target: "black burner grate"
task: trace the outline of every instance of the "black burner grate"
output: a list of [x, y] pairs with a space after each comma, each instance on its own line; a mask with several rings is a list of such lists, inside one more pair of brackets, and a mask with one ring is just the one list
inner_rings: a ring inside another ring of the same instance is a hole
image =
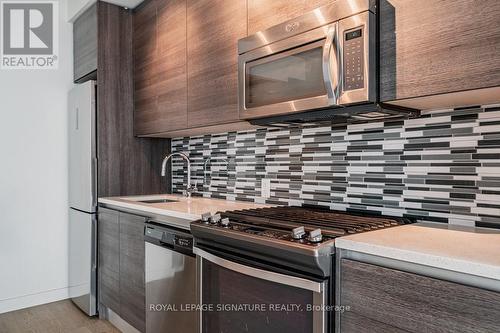
[[380, 229], [414, 222], [407, 219], [365, 214], [350, 213], [319, 208], [305, 207], [274, 207], [272, 208], [267, 208], [243, 210], [223, 213], [223, 215], [238, 223], [285, 230], [290, 230], [298, 226], [303, 226], [307, 229], [321, 228], [325, 234], [329, 234], [333, 237]]

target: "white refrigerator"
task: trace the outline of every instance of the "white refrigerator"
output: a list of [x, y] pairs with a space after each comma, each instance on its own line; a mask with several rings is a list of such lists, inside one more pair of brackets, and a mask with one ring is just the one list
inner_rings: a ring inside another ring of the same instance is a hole
[[97, 159], [96, 136], [96, 81], [89, 81], [84, 84], [80, 84], [70, 91], [68, 100], [69, 122], [69, 284], [70, 296], [74, 303], [90, 316], [97, 315], [97, 186]]

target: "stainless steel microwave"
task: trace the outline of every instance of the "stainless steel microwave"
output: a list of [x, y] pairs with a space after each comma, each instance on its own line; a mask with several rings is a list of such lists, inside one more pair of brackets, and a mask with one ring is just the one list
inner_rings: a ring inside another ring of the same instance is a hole
[[[238, 44], [238, 64], [239, 110], [241, 119], [251, 119], [281, 115], [319, 109], [342, 107], [377, 102], [376, 56], [376, 31], [375, 0], [338, 0], [330, 4], [319, 8], [296, 19], [288, 21], [240, 40]], [[375, 117], [381, 113], [370, 111]]]

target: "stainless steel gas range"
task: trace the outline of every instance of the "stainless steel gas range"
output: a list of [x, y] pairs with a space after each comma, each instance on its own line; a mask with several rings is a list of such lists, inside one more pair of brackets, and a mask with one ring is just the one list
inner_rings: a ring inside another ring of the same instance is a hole
[[204, 333], [223, 332], [253, 332], [320, 333], [333, 332], [335, 307], [334, 301], [335, 251], [335, 237], [405, 224], [411, 222], [406, 219], [334, 211], [313, 207], [277, 207], [229, 212], [212, 215], [204, 215], [202, 220], [193, 222], [190, 227], [194, 238], [194, 252], [197, 256], [199, 280], [199, 302], [202, 307], [200, 331]]

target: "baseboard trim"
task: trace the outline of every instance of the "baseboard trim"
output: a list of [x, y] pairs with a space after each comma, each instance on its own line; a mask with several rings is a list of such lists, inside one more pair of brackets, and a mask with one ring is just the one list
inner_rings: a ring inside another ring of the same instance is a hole
[[70, 298], [69, 297], [69, 288], [60, 288], [62, 289], [57, 289], [45, 291], [38, 293], [0, 300], [0, 314], [13, 311], [31, 307], [44, 304], [50, 303]]

